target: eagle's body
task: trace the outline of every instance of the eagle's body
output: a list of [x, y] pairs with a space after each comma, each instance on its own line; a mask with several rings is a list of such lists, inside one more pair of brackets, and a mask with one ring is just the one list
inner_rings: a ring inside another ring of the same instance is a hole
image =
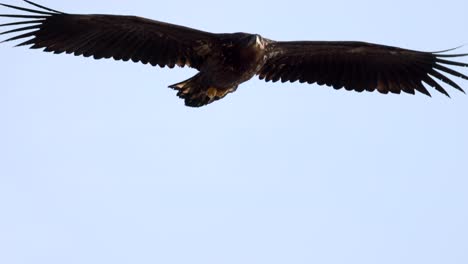
[[187, 106], [201, 106], [223, 98], [229, 93], [234, 92], [240, 84], [253, 78], [265, 63], [267, 58], [265, 48], [266, 41], [261, 36], [244, 33], [236, 33], [232, 34], [225, 34], [219, 38], [218, 45], [203, 44], [197, 48], [199, 53], [210, 52], [206, 60], [202, 62], [199, 68], [200, 72], [196, 75], [188, 80], [169, 87], [179, 91], [178, 94], [181, 98], [185, 98]]
[[185, 81], [169, 86], [178, 91], [178, 96], [184, 99], [187, 106], [198, 107], [203, 106], [223, 98], [228, 94], [235, 91], [239, 85], [257, 75], [266, 81], [299, 82], [315, 83], [335, 88], [358, 91], [378, 91], [382, 93], [399, 93], [404, 92], [412, 94], [416, 91], [430, 95], [425, 85], [431, 86], [441, 93], [449, 95], [437, 80], [461, 91], [464, 90], [444, 74], [452, 75], [468, 80], [468, 76], [445, 66], [468, 67], [468, 64], [446, 59], [468, 55], [466, 54], [446, 54], [442, 52], [423, 52], [362, 42], [293, 41], [289, 42], [280, 42], [267, 39], [255, 34], [241, 33], [225, 34], [217, 34], [134, 16], [66, 14], [25, 0], [24, 1], [40, 9], [32, 9], [3, 4], [6, 7], [28, 12], [27, 14], [0, 15], [0, 17], [21, 18], [26, 20], [2, 24], [0, 26], [21, 26], [4, 32], [0, 34], [23, 32], [5, 41], [28, 39], [18, 45], [26, 45], [49, 52], [74, 54], [97, 59], [110, 58], [117, 60], [140, 62], [162, 67], [188, 66], [197, 69], [199, 73]]

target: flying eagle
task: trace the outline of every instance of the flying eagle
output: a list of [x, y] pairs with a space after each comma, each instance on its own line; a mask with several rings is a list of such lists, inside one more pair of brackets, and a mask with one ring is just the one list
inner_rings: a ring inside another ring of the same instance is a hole
[[2, 6], [27, 12], [26, 14], [2, 14], [1, 17], [24, 19], [0, 25], [16, 27], [0, 34], [18, 33], [5, 41], [25, 39], [16, 46], [30, 45], [34, 49], [40, 49], [57, 54], [63, 53], [92, 57], [96, 59], [111, 58], [118, 60], [138, 62], [163, 67], [188, 66], [199, 70], [198, 74], [185, 81], [169, 86], [178, 91], [177, 95], [184, 100], [187, 106], [200, 107], [221, 99], [235, 91], [240, 84], [247, 81], [256, 75], [267, 82], [271, 81], [311, 83], [360, 92], [367, 91], [378, 91], [385, 94], [402, 92], [413, 94], [417, 91], [430, 96], [427, 85], [448, 96], [447, 91], [435, 79], [463, 92], [462, 88], [449, 78], [447, 74], [468, 80], [468, 76], [447, 67], [446, 65], [468, 67], [468, 64], [454, 61], [449, 58], [462, 57], [468, 54], [446, 54], [449, 50], [437, 52], [424, 52], [362, 42], [293, 41], [289, 42], [272, 41], [257, 34], [239, 33], [231, 33], [216, 34], [176, 25], [134, 16], [104, 15], [84, 15], [63, 13], [26, 0], [23, 0], [35, 8], [27, 8], [4, 4]]

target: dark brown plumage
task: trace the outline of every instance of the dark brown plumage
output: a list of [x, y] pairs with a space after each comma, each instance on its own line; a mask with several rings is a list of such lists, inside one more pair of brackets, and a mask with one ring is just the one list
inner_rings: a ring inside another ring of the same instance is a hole
[[187, 106], [200, 107], [221, 99], [237, 89], [238, 85], [257, 75], [267, 81], [293, 82], [297, 81], [331, 86], [336, 89], [343, 88], [360, 92], [376, 90], [384, 94], [405, 92], [413, 94], [417, 91], [430, 96], [425, 84], [448, 96], [450, 95], [437, 80], [463, 92], [462, 88], [446, 76], [448, 74], [468, 80], [467, 76], [446, 66], [468, 67], [468, 64], [450, 60], [450, 58], [461, 57], [468, 54], [446, 54], [447, 51], [437, 52], [423, 52], [361, 42], [328, 42], [314, 41], [280, 42], [269, 40], [255, 34], [240, 33], [228, 34], [216, 34], [134, 16], [98, 15], [83, 15], [67, 14], [24, 0], [39, 9], [33, 9], [1, 4], [6, 7], [28, 12], [28, 14], [8, 15], [0, 15], [1, 17], [20, 18], [25, 20], [0, 25], [17, 27], [0, 34], [18, 33], [5, 41], [25, 39], [17, 46], [28, 45], [34, 48], [58, 54], [63, 53], [92, 57], [96, 59], [111, 58], [118, 60], [139, 62], [162, 67], [189, 66], [200, 71], [194, 77], [169, 87], [178, 91], [178, 96], [184, 99]]

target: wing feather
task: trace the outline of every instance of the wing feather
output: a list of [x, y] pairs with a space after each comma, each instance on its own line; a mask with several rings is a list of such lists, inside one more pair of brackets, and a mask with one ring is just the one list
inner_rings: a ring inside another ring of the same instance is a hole
[[5, 14], [0, 17], [27, 19], [23, 21], [1, 24], [0, 27], [16, 26], [16, 28], [4, 31], [0, 35], [18, 33], [3, 42], [30, 38], [17, 46], [32, 45], [31, 48], [40, 49], [58, 54], [63, 53], [92, 57], [96, 59], [113, 58], [117, 60], [140, 62], [147, 64], [172, 67], [176, 65], [183, 66], [187, 65], [198, 69], [205, 58], [206, 54], [200, 54], [196, 51], [199, 46], [210, 47], [217, 40], [215, 34], [172, 24], [131, 16], [103, 15], [79, 15], [63, 13], [37, 4], [30, 1], [24, 1], [40, 10], [2, 4], [2, 6], [28, 13], [20, 14]]
[[425, 88], [424, 83], [443, 94], [450, 96], [446, 90], [437, 80], [464, 93], [464, 91], [459, 85], [449, 78], [449, 75], [468, 80], [468, 76], [446, 66], [468, 67], [467, 63], [449, 60], [444, 58], [454, 58], [468, 56], [468, 54], [443, 54], [450, 50], [439, 52], [423, 52], [363, 42], [327, 42], [299, 41], [297, 42], [271, 42], [267, 48], [268, 57], [265, 64], [259, 72], [259, 78], [268, 81], [294, 82], [298, 80], [302, 83], [313, 83], [330, 86], [336, 89], [354, 90], [358, 92], [367, 91], [378, 91], [385, 94], [392, 93], [398, 94], [402, 92], [413, 94], [417, 91], [430, 96], [429, 91]]

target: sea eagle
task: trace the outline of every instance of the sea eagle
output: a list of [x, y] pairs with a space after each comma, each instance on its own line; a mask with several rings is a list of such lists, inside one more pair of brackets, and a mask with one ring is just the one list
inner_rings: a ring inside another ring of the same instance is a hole
[[235, 91], [240, 84], [247, 81], [256, 75], [267, 82], [271, 81], [311, 83], [360, 92], [367, 91], [378, 91], [385, 94], [406, 92], [412, 94], [417, 91], [430, 96], [427, 85], [448, 96], [447, 91], [435, 79], [463, 92], [462, 88], [445, 75], [448, 74], [468, 80], [467, 76], [446, 66], [455, 66], [468, 67], [468, 64], [449, 60], [452, 58], [464, 56], [468, 54], [446, 54], [449, 50], [437, 52], [424, 52], [363, 42], [294, 41], [288, 42], [273, 41], [257, 34], [239, 33], [229, 33], [217, 34], [135, 16], [105, 15], [84, 15], [63, 13], [26, 0], [23, 1], [35, 7], [27, 8], [4, 4], [2, 6], [26, 12], [26, 14], [2, 14], [1, 17], [18, 18], [23, 20], [0, 25], [4, 27], [11, 26], [15, 27], [0, 34], [18, 33], [5, 41], [25, 39], [17, 46], [30, 45], [34, 49], [40, 49], [57, 54], [63, 53], [92, 57], [96, 59], [111, 58], [118, 60], [139, 62], [162, 67], [188, 66], [199, 70], [198, 74], [185, 81], [169, 86], [178, 91], [177, 95], [184, 100], [187, 106], [200, 107], [221, 99]]

